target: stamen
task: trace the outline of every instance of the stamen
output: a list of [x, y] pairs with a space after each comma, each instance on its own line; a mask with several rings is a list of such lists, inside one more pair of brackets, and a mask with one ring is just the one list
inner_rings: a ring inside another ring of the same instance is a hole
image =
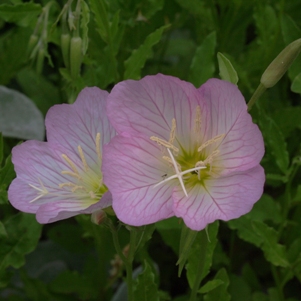
[[61, 188], [68, 187], [72, 187], [77, 186], [73, 183], [69, 182], [64, 182], [66, 183], [61, 183], [58, 185], [60, 189]]
[[71, 190], [71, 192], [75, 192], [75, 191], [80, 189], [86, 191], [86, 188], [82, 186], [79, 186], [75, 185]]
[[60, 174], [68, 175], [77, 179], [80, 180], [82, 179], [79, 174], [69, 171], [64, 170], [60, 172], [62, 173]]
[[151, 140], [156, 142], [160, 145], [161, 145], [167, 148], [167, 149], [171, 149], [176, 153], [180, 152], [178, 151], [180, 150], [169, 142], [166, 141], [166, 140], [159, 138], [155, 136], [151, 136], [150, 138]]
[[79, 173], [75, 165], [67, 155], [63, 154], [62, 153], [62, 158], [66, 161], [74, 172], [75, 174], [79, 175]]
[[175, 139], [176, 125], [176, 121], [174, 117], [172, 120], [172, 126], [170, 134], [170, 137], [168, 142], [171, 144], [173, 144], [173, 143]]
[[195, 117], [194, 131], [199, 137], [201, 126], [201, 111], [200, 106], [197, 106], [196, 108]]
[[28, 185], [38, 191], [38, 196], [32, 200], [28, 202], [31, 203], [32, 203], [36, 201], [42, 197], [48, 194], [49, 192], [44, 185], [40, 179], [39, 177], [38, 180], [42, 188], [42, 189], [37, 187], [33, 185], [28, 183]]
[[198, 148], [198, 152], [202, 151], [203, 149], [212, 144], [218, 142], [224, 138], [225, 136], [225, 134], [221, 134], [221, 135], [216, 136], [213, 138], [207, 141]]
[[89, 192], [90, 198], [94, 199], [98, 198], [97, 197], [93, 191], [91, 191]]
[[96, 150], [99, 161], [101, 162], [102, 160], [101, 148], [100, 145], [101, 137], [100, 133], [97, 133], [95, 142], [96, 146]]
[[80, 145], [78, 145], [78, 151], [84, 167], [85, 171], [88, 171], [88, 165], [85, 158], [84, 153]]

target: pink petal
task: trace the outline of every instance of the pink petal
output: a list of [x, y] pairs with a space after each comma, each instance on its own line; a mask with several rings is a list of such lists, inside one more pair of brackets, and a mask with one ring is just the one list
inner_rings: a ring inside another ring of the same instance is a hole
[[97, 157], [95, 141], [97, 133], [101, 133], [101, 145], [109, 142], [111, 138], [115, 135], [115, 131], [110, 124], [106, 115], [106, 99], [109, 92], [103, 91], [96, 87], [92, 87], [90, 88], [86, 88], [81, 91], [75, 103], [71, 105], [66, 104], [56, 105], [51, 108], [48, 112], [46, 118], [47, 139], [49, 143], [64, 149], [65, 153], [73, 160], [81, 161], [78, 152], [79, 144], [82, 148], [87, 161], [88, 165], [95, 165], [100, 166], [97, 162]]
[[[218, 135], [222, 134], [226, 134], [222, 142], [217, 148], [221, 152], [213, 164], [219, 166], [223, 166], [224, 170], [221, 174], [225, 175], [231, 172], [242, 171], [252, 168], [258, 164], [262, 158], [264, 153], [264, 145], [262, 135], [257, 126], [253, 123], [250, 115], [247, 111], [247, 107], [244, 98], [236, 86], [228, 82], [216, 79], [211, 79], [199, 88], [200, 94], [206, 102], [206, 112], [208, 109], [208, 115], [204, 118], [202, 123], [203, 141], [209, 140]], [[203, 150], [209, 155], [217, 145], [212, 145]]]
[[237, 218], [244, 214], [248, 213], [252, 208], [255, 202], [259, 199], [263, 192], [263, 186], [265, 178], [264, 171], [262, 167], [258, 165], [252, 169], [216, 179], [212, 179], [206, 180], [204, 186], [198, 185], [192, 187], [188, 187], [188, 197], [185, 197], [180, 187], [175, 188], [173, 194], [174, 205], [173, 209], [176, 216], [182, 217], [186, 225], [190, 228], [198, 231], [203, 229], [209, 224], [218, 219], [226, 221], [232, 219]]
[[168, 140], [170, 134], [172, 119], [175, 118], [177, 127], [177, 135], [185, 146], [189, 146], [191, 142], [190, 136], [191, 130], [194, 126], [194, 120], [193, 118], [199, 95], [197, 91], [192, 84], [178, 79], [174, 77], [158, 74], [154, 76], [147, 76], [138, 81], [130, 80], [123, 81], [115, 86], [109, 95], [107, 109], [108, 115], [111, 122], [119, 134], [128, 135], [135, 135], [141, 133], [148, 137], [155, 136]]
[[37, 221], [42, 224], [50, 223], [75, 216], [79, 214], [90, 214], [96, 210], [105, 208], [112, 205], [112, 197], [110, 192], [106, 192], [101, 199], [101, 200], [96, 203], [91, 205], [85, 204], [80, 200], [60, 201], [62, 202], [48, 203], [40, 206], [36, 214]]
[[149, 224], [168, 217], [172, 216], [171, 200], [172, 184], [171, 181], [165, 185], [155, 187], [153, 186], [162, 180], [162, 176], [166, 173], [166, 168], [167, 164], [161, 160], [162, 154], [158, 146], [152, 143], [151, 139], [142, 136], [133, 138], [124, 137], [116, 135], [109, 144], [104, 146], [103, 159], [103, 168], [104, 182], [107, 186], [112, 194], [113, 200], [113, 208], [118, 218], [125, 223], [136, 226]]

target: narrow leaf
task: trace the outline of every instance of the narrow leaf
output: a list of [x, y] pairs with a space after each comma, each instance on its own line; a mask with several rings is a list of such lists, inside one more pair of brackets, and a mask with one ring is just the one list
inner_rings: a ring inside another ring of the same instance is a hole
[[203, 286], [202, 286], [198, 292], [202, 294], [208, 293], [210, 291], [216, 288], [224, 283], [221, 279], [216, 279], [214, 280], [209, 281]]
[[238, 77], [237, 73], [231, 63], [230, 60], [225, 57], [222, 53], [218, 52], [217, 56], [218, 60], [219, 68], [219, 74], [222, 80], [225, 80], [230, 82], [236, 85], [238, 81]]
[[14, 5], [10, 5], [4, 4], [0, 5], [0, 18], [1, 18], [7, 22], [12, 22], [18, 24], [18, 25], [26, 27], [36, 22], [36, 20], [37, 16], [41, 13], [42, 9], [41, 5], [30, 2], [28, 3], [22, 3]]
[[25, 255], [33, 251], [37, 244], [40, 237], [41, 231], [42, 226], [36, 222], [35, 215], [22, 213], [21, 212], [11, 217], [3, 223], [6, 229], [8, 239], [0, 239], [0, 270], [1, 270], [9, 266], [11, 266], [15, 268], [19, 268], [25, 264]]
[[223, 267], [221, 270], [219, 270], [214, 279], [222, 281], [223, 283], [207, 293], [204, 297], [204, 301], [227, 301], [231, 300], [231, 297], [227, 290], [227, 289], [229, 285], [229, 279], [226, 271]]
[[124, 79], [136, 79], [136, 80], [140, 79], [141, 75], [141, 69], [144, 67], [146, 60], [152, 57], [153, 52], [152, 51], [152, 47], [157, 44], [160, 40], [163, 33], [165, 29], [169, 27], [169, 25], [166, 25], [161, 27], [149, 35], [147, 37], [144, 42], [138, 49], [134, 50], [129, 58], [124, 62], [125, 68]]
[[155, 276], [151, 268], [147, 262], [145, 260], [144, 265], [144, 270], [138, 277], [136, 281], [136, 283], [134, 287], [134, 300], [145, 301], [159, 301], [159, 297], [157, 285], [155, 283]]
[[216, 32], [212, 32], [206, 37], [201, 45], [197, 49], [191, 64], [190, 69], [189, 81], [195, 85], [195, 87], [198, 87], [214, 75], [215, 69], [215, 61], [214, 56], [216, 45]]
[[267, 260], [276, 266], [287, 267], [289, 266], [289, 263], [287, 259], [286, 251], [284, 246], [277, 243], [278, 239], [278, 233], [272, 228], [268, 226], [262, 222], [257, 221], [253, 221], [252, 223], [254, 229], [257, 234], [261, 236], [263, 240], [262, 239], [261, 249], [262, 249]]

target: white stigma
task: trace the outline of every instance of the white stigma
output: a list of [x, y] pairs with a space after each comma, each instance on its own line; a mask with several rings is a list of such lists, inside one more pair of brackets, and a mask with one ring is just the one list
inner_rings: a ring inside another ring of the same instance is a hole
[[200, 171], [198, 170], [207, 168], [205, 166], [201, 166], [190, 169], [184, 171], [180, 171], [178, 167], [178, 164], [175, 159], [172, 153], [168, 147], [167, 150], [169, 154], [172, 161], [173, 166], [175, 170], [176, 174], [165, 179], [154, 186], [155, 187], [156, 187], [173, 179], [178, 178], [181, 186], [186, 197], [188, 197], [188, 196], [183, 180], [183, 176], [188, 173], [190, 173], [196, 171]]

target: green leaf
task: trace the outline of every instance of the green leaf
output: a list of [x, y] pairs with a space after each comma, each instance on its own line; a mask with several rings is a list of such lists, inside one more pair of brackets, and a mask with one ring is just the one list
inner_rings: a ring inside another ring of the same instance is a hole
[[4, 269], [9, 266], [11, 266], [15, 268], [19, 268], [25, 264], [25, 255], [33, 251], [37, 244], [41, 234], [42, 225], [38, 224], [33, 214], [19, 213], [17, 214], [4, 221], [4, 225], [6, 229], [7, 233], [7, 239], [0, 239], [0, 270]]
[[285, 247], [282, 245], [278, 244], [278, 234], [274, 229], [259, 221], [253, 221], [252, 223], [255, 231], [262, 239], [261, 249], [262, 249], [267, 260], [276, 266], [287, 267], [289, 266], [289, 261], [288, 263]]
[[301, 107], [299, 106], [295, 106], [293, 107], [287, 107], [281, 108], [281, 109], [274, 112], [271, 116], [280, 129], [284, 136], [284, 137], [288, 137], [291, 132], [296, 128], [300, 129], [301, 127], [300, 121], [299, 119], [301, 115]]
[[270, 220], [277, 224], [281, 223], [283, 219], [281, 213], [279, 203], [275, 202], [273, 198], [267, 194], [263, 194], [259, 201], [257, 201], [254, 205], [252, 209], [252, 210], [245, 216], [251, 220], [264, 221]]
[[291, 85], [291, 90], [296, 93], [300, 93], [301, 95], [301, 73], [299, 73], [294, 79]]
[[218, 60], [219, 68], [219, 74], [222, 80], [225, 80], [237, 85], [238, 80], [238, 76], [237, 73], [231, 63], [229, 59], [225, 57], [222, 53], [218, 52], [217, 56]]
[[[201, 280], [209, 273], [213, 258], [213, 254], [217, 243], [217, 238], [216, 238], [218, 231], [219, 223], [216, 221], [208, 226], [208, 238], [205, 230], [203, 230], [199, 233], [192, 246], [190, 254], [188, 258], [186, 267], [187, 273], [187, 277], [190, 287], [192, 288], [196, 280], [201, 284]], [[207, 240], [210, 239], [210, 241]]]
[[263, 238], [254, 231], [251, 220], [245, 216], [241, 216], [240, 218], [228, 221], [228, 225], [230, 229], [237, 230], [238, 232], [238, 236], [242, 239], [248, 242], [253, 244], [258, 247], [260, 246], [263, 240]]
[[37, 108], [32, 101], [23, 94], [15, 90], [9, 89], [3, 86], [0, 86], [0, 130], [4, 136], [19, 138], [24, 139], [30, 139], [43, 140], [45, 130], [44, 125], [44, 121], [43, 117], [41, 113]]
[[214, 279], [216, 280], [220, 280], [224, 283], [223, 284], [208, 292], [204, 297], [204, 301], [229, 301], [231, 298], [230, 294], [228, 293], [227, 289], [229, 285], [229, 279], [226, 270], [223, 268], [222, 267], [217, 273]]
[[157, 44], [160, 40], [163, 33], [165, 29], [169, 27], [169, 25], [166, 25], [161, 27], [152, 33], [148, 35], [144, 42], [138, 49], [134, 50], [133, 51], [130, 57], [126, 60], [124, 64], [125, 66], [124, 79], [135, 79], [137, 80], [141, 78], [141, 70], [144, 66], [147, 59], [151, 58], [153, 53], [152, 51], [152, 47]]
[[95, 21], [97, 26], [97, 30], [103, 40], [108, 44], [109, 44], [110, 38], [110, 28], [106, 6], [106, 4], [104, 0], [91, 0], [89, 1], [91, 10], [94, 14], [95, 16]]
[[194, 84], [195, 87], [198, 87], [214, 75], [215, 69], [215, 61], [214, 56], [216, 45], [216, 32], [212, 32], [206, 37], [201, 45], [197, 48], [190, 67], [189, 81]]
[[208, 293], [210, 291], [216, 288], [224, 283], [223, 281], [219, 279], [215, 279], [215, 280], [208, 281], [207, 283], [200, 288], [198, 292], [202, 294]]
[[259, 119], [258, 121], [262, 131], [266, 145], [268, 151], [270, 151], [274, 158], [277, 165], [281, 171], [285, 174], [287, 171], [289, 163], [289, 156], [287, 150], [287, 145], [282, 133], [278, 126], [271, 117], [268, 116], [257, 102], [257, 106], [259, 114]]
[[0, 18], [4, 19], [7, 22], [12, 22], [25, 27], [32, 25], [37, 22], [37, 16], [41, 13], [42, 9], [41, 5], [40, 4], [36, 4], [31, 2], [32, 3], [22, 3], [14, 5], [15, 6], [4, 4], [0, 5]]
[[140, 274], [135, 282], [134, 291], [133, 289], [134, 296], [134, 300], [145, 301], [159, 301], [159, 297], [158, 290], [157, 286], [155, 282], [155, 276], [151, 268], [147, 262], [145, 260], [144, 265], [144, 271]]

